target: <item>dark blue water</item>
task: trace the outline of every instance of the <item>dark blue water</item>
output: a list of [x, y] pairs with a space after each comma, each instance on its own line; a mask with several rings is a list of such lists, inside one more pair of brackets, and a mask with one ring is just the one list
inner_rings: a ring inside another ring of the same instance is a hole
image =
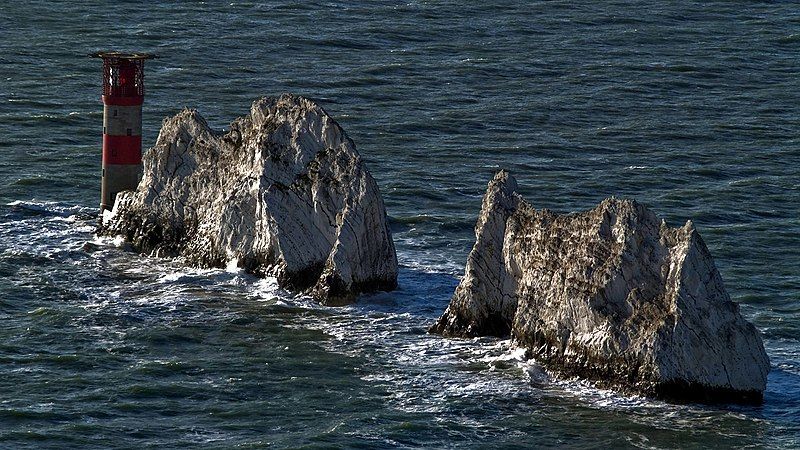
[[[800, 2], [449, 2], [176, 2], [91, 2], [1, 2], [0, 17], [0, 448], [216, 447], [640, 447], [645, 448], [800, 447]], [[732, 297], [763, 334], [772, 365], [763, 407], [673, 405], [596, 390], [580, 382], [552, 380], [502, 340], [453, 341], [424, 333], [447, 304], [474, 238], [472, 231], [487, 181], [500, 167], [510, 169], [533, 205], [563, 211], [587, 209], [608, 195], [632, 197], [651, 206], [674, 227], [692, 218], [710, 247]], [[83, 55], [101, 49], [152, 51], [162, 58], [147, 63], [144, 143], [153, 143], [162, 119], [185, 106], [196, 108], [218, 129], [245, 112], [255, 97], [290, 92], [316, 98], [354, 139], [383, 191], [402, 267], [398, 292], [365, 297], [351, 308], [323, 308], [242, 273], [190, 269], [178, 261], [134, 256], [92, 236], [98, 202], [101, 119], [99, 62]]]

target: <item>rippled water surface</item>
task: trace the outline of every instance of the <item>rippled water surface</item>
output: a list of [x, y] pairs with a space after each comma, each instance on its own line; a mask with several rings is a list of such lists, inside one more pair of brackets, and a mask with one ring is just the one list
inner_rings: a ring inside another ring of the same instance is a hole
[[[0, 447], [104, 448], [119, 447], [501, 447], [800, 447], [800, 22], [799, 2], [511, 2], [161, 2], [157, 3], [33, 2], [0, 3]], [[503, 340], [445, 340], [425, 332], [447, 304], [474, 239], [473, 228], [487, 181], [500, 167], [510, 169], [533, 205], [563, 211], [587, 209], [608, 195], [632, 197], [651, 206], [674, 227], [692, 218], [710, 247], [732, 297], [763, 334], [772, 365], [763, 407], [675, 405], [599, 391], [577, 381], [555, 381]], [[402, 265], [399, 291], [364, 297], [350, 308], [323, 308], [242, 273], [188, 268], [179, 261], [138, 257], [92, 235], [98, 201], [102, 107], [99, 101], [99, 63], [84, 54], [110, 48], [157, 52], [162, 58], [147, 63], [144, 143], [152, 145], [162, 119], [186, 106], [198, 109], [214, 127], [223, 128], [258, 96], [291, 92], [315, 98], [342, 124], [365, 158], [384, 195]]]

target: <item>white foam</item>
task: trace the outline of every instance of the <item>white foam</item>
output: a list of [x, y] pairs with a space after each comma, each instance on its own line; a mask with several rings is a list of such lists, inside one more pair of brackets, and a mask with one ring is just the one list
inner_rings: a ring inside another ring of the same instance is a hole
[[225, 270], [230, 273], [239, 273], [244, 272], [242, 271], [244, 270], [239, 267], [239, 259], [237, 258], [233, 258], [228, 261], [226, 265]]
[[114, 247], [121, 248], [125, 245], [125, 240], [124, 236], [118, 235], [114, 237], [113, 237], [111, 242]]

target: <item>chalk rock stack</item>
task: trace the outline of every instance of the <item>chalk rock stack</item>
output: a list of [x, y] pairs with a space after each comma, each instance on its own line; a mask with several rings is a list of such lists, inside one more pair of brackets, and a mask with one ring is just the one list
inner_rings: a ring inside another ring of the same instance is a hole
[[395, 289], [397, 282], [397, 260], [383, 202], [377, 186], [350, 140], [340, 126], [321, 108], [309, 99], [284, 94], [278, 98], [263, 98], [254, 102], [249, 115], [236, 119], [226, 133], [213, 132], [197, 111], [185, 110], [164, 122], [155, 146], [145, 156], [143, 177], [136, 191], [118, 194], [113, 210], [104, 216], [98, 231], [104, 235], [122, 235], [137, 251], [157, 255], [183, 256], [192, 264], [205, 267], [226, 267], [233, 263], [253, 274], [277, 277], [280, 285], [290, 290], [307, 293], [325, 304], [338, 305], [352, 302], [359, 293]]
[[545, 210], [536, 210], [516, 193], [516, 181], [503, 170], [490, 182], [476, 227], [477, 240], [467, 262], [465, 273], [448, 307], [431, 331], [454, 337], [509, 336], [532, 357], [557, 374], [597, 381], [598, 385], [673, 400], [760, 403], [766, 384], [769, 362], [757, 329], [740, 315], [738, 305], [730, 300], [708, 249], [691, 222], [680, 228], [671, 228], [638, 202], [610, 198], [588, 212], [561, 215]]

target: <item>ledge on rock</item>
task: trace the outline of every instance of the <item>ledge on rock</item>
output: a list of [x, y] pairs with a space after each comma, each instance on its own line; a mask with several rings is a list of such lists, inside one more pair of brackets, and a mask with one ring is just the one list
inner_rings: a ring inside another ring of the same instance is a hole
[[283, 288], [310, 294], [324, 304], [337, 305], [352, 302], [359, 293], [397, 288], [397, 260], [383, 202], [377, 186], [345, 132], [320, 106], [302, 97], [284, 95], [278, 98], [263, 98], [254, 102], [249, 115], [235, 120], [227, 133], [213, 132], [197, 111], [185, 110], [164, 122], [155, 146], [145, 154], [143, 177], [136, 191], [119, 193], [112, 212], [104, 215], [98, 233], [105, 235], [121, 235], [139, 252], [156, 255], [183, 256], [192, 264], [207, 267], [224, 267], [232, 261], [249, 272], [263, 276], [275, 276]]
[[476, 227], [476, 242], [469, 256], [464, 275], [448, 307], [430, 331], [452, 337], [509, 336], [531, 356], [557, 374], [595, 380], [600, 386], [678, 401], [759, 403], [765, 391], [769, 362], [757, 329], [740, 315], [738, 305], [730, 300], [708, 249], [690, 221], [682, 228], [670, 228], [645, 206], [631, 200], [608, 199], [589, 212], [561, 215], [545, 210], [536, 210], [516, 193], [516, 182], [506, 171], [500, 171], [489, 184]]

